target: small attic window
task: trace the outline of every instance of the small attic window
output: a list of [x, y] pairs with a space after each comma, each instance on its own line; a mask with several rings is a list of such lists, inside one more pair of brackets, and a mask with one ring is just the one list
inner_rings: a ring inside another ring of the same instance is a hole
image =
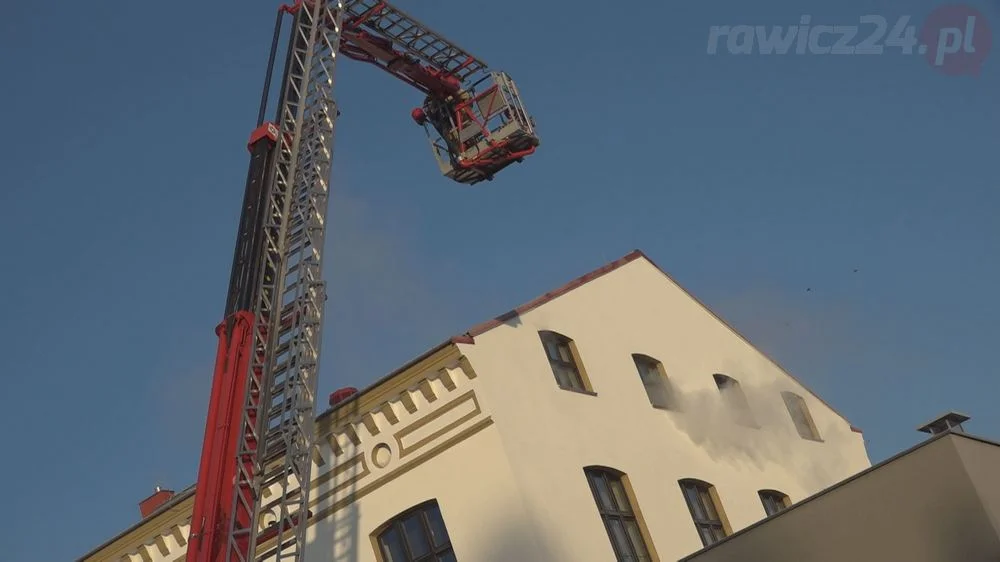
[[584, 370], [581, 363], [573, 340], [561, 334], [550, 331], [540, 331], [539, 335], [552, 371], [559, 387], [565, 390], [588, 393], [592, 393]]
[[781, 394], [787, 409], [800, 436], [804, 439], [817, 441], [821, 441], [820, 435], [805, 401], [802, 397], [794, 393], [784, 390]]
[[677, 405], [674, 390], [661, 362], [652, 357], [641, 354], [633, 354], [632, 357], [651, 404], [655, 408], [674, 410], [679, 409]]
[[725, 403], [734, 417], [735, 421], [741, 425], [755, 428], [759, 427], [754, 418], [752, 411], [745, 395], [738, 381], [730, 376], [723, 374], [714, 374], [713, 377]]

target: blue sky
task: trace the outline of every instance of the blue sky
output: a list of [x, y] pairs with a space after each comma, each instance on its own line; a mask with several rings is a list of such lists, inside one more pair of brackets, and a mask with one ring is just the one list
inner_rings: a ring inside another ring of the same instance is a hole
[[[943, 75], [918, 56], [707, 55], [708, 28], [713, 25], [795, 25], [804, 13], [815, 23], [850, 25], [875, 8], [858, 0], [830, 4], [777, 1], [640, 2], [615, 13], [614, 3], [579, 0], [570, 11], [565, 3], [509, 0], [501, 11], [485, 0], [399, 1], [399, 5], [516, 79], [544, 141], [537, 156], [474, 189], [449, 183], [438, 175], [421, 131], [408, 117], [421, 96], [375, 70], [353, 63], [338, 70], [342, 117], [338, 125], [327, 263], [330, 290], [320, 395], [344, 385], [363, 386], [448, 336], [638, 248], [864, 429], [873, 462], [919, 441], [915, 426], [950, 408], [973, 415], [970, 431], [1000, 437], [995, 361], [1000, 239], [997, 147], [1000, 54], [990, 55], [979, 77]], [[245, 140], [253, 125], [275, 6], [272, 2], [104, 2], [11, 3], [0, 21], [4, 119], [0, 224], [5, 270], [0, 286], [7, 303], [0, 329], [6, 443], [0, 477], [8, 484], [0, 534], [10, 561], [71, 560], [138, 519], [137, 503], [158, 484], [180, 490], [194, 481], [212, 365], [247, 163]], [[910, 14], [917, 25], [938, 3], [881, 2], [877, 11], [891, 23]], [[993, 21], [1000, 22], [1000, 2], [973, 4]]]

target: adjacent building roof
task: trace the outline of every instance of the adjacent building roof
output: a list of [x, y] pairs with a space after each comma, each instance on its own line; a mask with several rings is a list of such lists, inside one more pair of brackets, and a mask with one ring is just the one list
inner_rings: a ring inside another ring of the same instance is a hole
[[940, 562], [996, 560], [1000, 550], [1000, 489], [994, 476], [1000, 471], [1000, 443], [949, 428], [888, 459], [792, 505], [786, 509], [738, 531], [722, 540], [684, 558], [678, 562], [777, 562], [867, 560], [912, 560]]

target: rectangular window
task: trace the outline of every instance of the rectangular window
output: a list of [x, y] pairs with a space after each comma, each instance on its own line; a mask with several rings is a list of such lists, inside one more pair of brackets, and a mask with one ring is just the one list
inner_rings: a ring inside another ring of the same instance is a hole
[[755, 420], [748, 401], [738, 381], [727, 375], [721, 374], [715, 374], [713, 377], [725, 403], [730, 410], [736, 422], [742, 425], [755, 428], [759, 427]]
[[708, 546], [723, 539], [727, 536], [726, 529], [721, 516], [721, 507], [717, 505], [713, 496], [711, 486], [703, 482], [692, 480], [682, 480], [680, 484], [684, 497], [689, 508], [696, 528], [704, 546]]
[[585, 472], [602, 519], [609, 537], [618, 562], [648, 562], [652, 560], [644, 538], [638, 517], [630, 502], [625, 483], [621, 474], [606, 469], [588, 468]]
[[384, 525], [377, 538], [381, 555], [380, 562], [455, 562], [456, 558], [437, 502], [432, 500], [405, 512]]
[[759, 492], [759, 496], [762, 502], [766, 515], [771, 516], [780, 512], [786, 509], [790, 503], [787, 495], [777, 491], [771, 490], [763, 490]]
[[571, 345], [573, 340], [554, 332], [542, 331], [540, 335], [547, 357], [558, 385], [562, 388], [583, 392], [588, 390], [586, 386]]
[[819, 433], [812, 418], [804, 399], [800, 396], [791, 392], [782, 391], [782, 397], [799, 435], [804, 439], [819, 441], [821, 440]]
[[665, 409], [677, 409], [672, 387], [660, 362], [649, 356], [638, 354], [633, 354], [633, 359], [646, 392], [652, 406]]

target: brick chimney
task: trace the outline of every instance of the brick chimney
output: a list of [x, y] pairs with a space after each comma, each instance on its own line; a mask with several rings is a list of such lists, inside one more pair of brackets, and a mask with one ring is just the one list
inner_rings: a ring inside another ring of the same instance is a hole
[[345, 387], [337, 390], [330, 394], [329, 399], [329, 406], [334, 407], [351, 398], [359, 392], [357, 388], [351, 387]]
[[175, 492], [171, 490], [161, 489], [158, 485], [153, 494], [139, 503], [140, 512], [142, 518], [146, 518], [157, 509], [169, 500], [175, 495]]

